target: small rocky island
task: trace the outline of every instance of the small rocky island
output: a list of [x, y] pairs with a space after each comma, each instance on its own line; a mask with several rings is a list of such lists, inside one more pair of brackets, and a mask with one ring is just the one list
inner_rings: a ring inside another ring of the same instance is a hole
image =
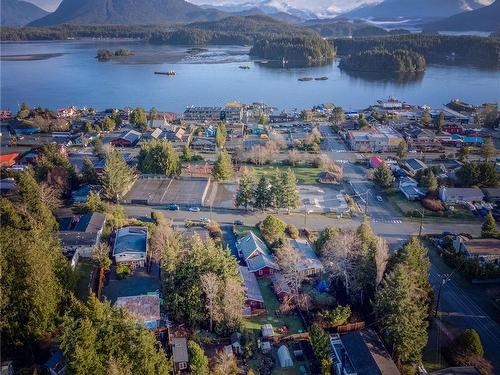
[[114, 53], [106, 49], [101, 49], [97, 51], [97, 53], [96, 58], [100, 61], [107, 61], [111, 60], [115, 58], [123, 57], [127, 56], [132, 55], [131, 51], [122, 48], [117, 50]]
[[375, 48], [344, 57], [340, 62], [339, 67], [344, 70], [360, 71], [367, 72], [421, 72], [425, 70], [426, 65], [426, 61], [424, 56], [413, 51], [401, 49], [391, 51], [381, 48]]

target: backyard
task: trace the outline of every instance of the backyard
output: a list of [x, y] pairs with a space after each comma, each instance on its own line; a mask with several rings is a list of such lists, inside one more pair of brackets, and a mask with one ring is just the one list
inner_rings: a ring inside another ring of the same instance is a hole
[[89, 294], [90, 286], [91, 275], [95, 265], [92, 260], [88, 259], [80, 258], [77, 265], [74, 273], [76, 282], [75, 283], [76, 294], [79, 299], [83, 301], [86, 301]]

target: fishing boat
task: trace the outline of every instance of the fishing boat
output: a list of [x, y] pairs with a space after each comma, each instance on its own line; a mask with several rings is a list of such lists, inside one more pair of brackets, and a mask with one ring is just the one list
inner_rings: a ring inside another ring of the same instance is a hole
[[176, 74], [177, 73], [173, 70], [169, 70], [171, 71], [164, 72], [160, 72], [158, 71], [153, 73], [159, 75], [175, 76]]
[[311, 77], [301, 77], [303, 78], [299, 78], [298, 81], [303, 81], [301, 82], [306, 81], [311, 81], [314, 79]]
[[246, 70], [250, 69], [250, 66], [244, 65], [240, 65], [239, 68], [240, 69]]
[[313, 78], [316, 79], [314, 80], [321, 81], [328, 80], [328, 77], [324, 76], [320, 77]]

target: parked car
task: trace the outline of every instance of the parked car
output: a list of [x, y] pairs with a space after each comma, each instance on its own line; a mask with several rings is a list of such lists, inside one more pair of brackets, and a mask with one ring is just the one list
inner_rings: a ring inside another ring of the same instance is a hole
[[191, 212], [200, 212], [200, 208], [198, 207], [190, 207], [189, 210]]
[[240, 220], [235, 220], [234, 223], [235, 224], [233, 225], [240, 226], [244, 225], [242, 221]]
[[179, 206], [176, 204], [170, 204], [166, 206], [167, 210], [176, 211], [180, 210], [179, 209]]

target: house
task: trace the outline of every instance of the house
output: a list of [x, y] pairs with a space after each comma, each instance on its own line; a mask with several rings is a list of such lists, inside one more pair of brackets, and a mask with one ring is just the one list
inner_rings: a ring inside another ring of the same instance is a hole
[[293, 239], [289, 241], [291, 249], [295, 251], [300, 254], [300, 260], [295, 266], [298, 271], [302, 274], [306, 276], [317, 275], [315, 274], [321, 273], [324, 269], [323, 265], [310, 245], [306, 240], [302, 239]]
[[370, 167], [374, 169], [378, 168], [380, 165], [384, 164], [384, 160], [377, 156], [372, 156], [374, 157], [370, 157], [369, 160]]
[[58, 118], [68, 118], [72, 117], [76, 115], [76, 108], [74, 107], [70, 107], [66, 108], [63, 108], [57, 109], [56, 113]]
[[273, 327], [272, 325], [268, 323], [261, 326], [261, 332], [263, 340], [271, 338], [274, 336], [274, 332]]
[[111, 144], [116, 147], [135, 147], [142, 136], [142, 133], [139, 132], [134, 130], [130, 130], [126, 132], [125, 132], [118, 138], [111, 140]]
[[496, 203], [500, 202], [500, 188], [485, 188], [482, 190], [484, 194], [487, 201], [489, 202]]
[[158, 294], [154, 295], [143, 295], [123, 297], [118, 297], [115, 303], [115, 307], [122, 308], [127, 311], [136, 321], [144, 325], [145, 328], [153, 330], [158, 328], [161, 317], [160, 316], [160, 298]]
[[470, 258], [474, 258], [478, 259], [481, 263], [486, 262], [491, 262], [496, 264], [500, 264], [500, 240], [496, 239], [469, 239], [465, 237], [461, 236], [456, 236], [453, 241], [453, 246], [456, 252], [464, 254]]
[[450, 134], [464, 134], [465, 130], [465, 129], [462, 124], [458, 124], [450, 123], [452, 124], [447, 124], [443, 127], [443, 131]]
[[280, 268], [277, 265], [269, 252], [267, 245], [251, 231], [247, 235], [241, 238], [236, 244], [240, 257], [246, 262], [249, 272], [253, 273], [257, 276], [263, 276], [267, 277]]
[[192, 150], [206, 152], [214, 152], [216, 149], [216, 145], [214, 140], [212, 139], [197, 138], [191, 142], [190, 147]]
[[1, 154], [0, 157], [0, 166], [1, 168], [12, 167], [16, 162], [16, 161], [19, 157], [19, 153], [9, 153], [5, 154]]
[[415, 176], [418, 171], [422, 171], [428, 168], [428, 167], [425, 163], [418, 159], [409, 159], [407, 160], [406, 160], [404, 165], [412, 176]]
[[204, 137], [208, 138], [212, 138], [215, 137], [217, 128], [211, 125], [206, 128], [205, 127], [204, 133]]
[[174, 365], [174, 373], [178, 373], [182, 371], [187, 370], [189, 358], [188, 354], [187, 343], [187, 339], [184, 337], [174, 337], [172, 341], [172, 354]]
[[88, 197], [92, 191], [96, 191], [98, 187], [91, 185], [87, 184], [83, 184], [79, 189], [72, 192], [71, 193], [71, 198], [73, 202], [73, 203], [82, 204], [86, 202]]
[[124, 227], [117, 230], [112, 254], [115, 260], [116, 264], [128, 264], [126, 265], [145, 267], [148, 248], [148, 228], [139, 226], [131, 226], [129, 227]]
[[0, 181], [0, 193], [5, 194], [11, 191], [16, 187], [16, 183], [14, 178], [10, 177], [11, 178], [5, 178], [1, 180]]
[[241, 266], [239, 267], [241, 278], [242, 276], [245, 293], [245, 305], [251, 312], [256, 309], [264, 309], [264, 302], [259, 285], [256, 278], [255, 274], [249, 271], [248, 268], [249, 267]]
[[439, 197], [443, 202], [448, 203], [468, 203], [479, 202], [483, 201], [484, 197], [483, 193], [480, 189], [476, 188], [455, 188], [441, 187], [439, 190]]
[[399, 179], [399, 183], [398, 185], [399, 189], [403, 194], [407, 200], [412, 201], [419, 200], [424, 197], [425, 197], [426, 193], [425, 189], [421, 188], [418, 188], [418, 182], [414, 179], [410, 177], [403, 177]]
[[72, 266], [75, 266], [80, 256], [87, 258], [91, 258], [93, 249], [100, 241], [105, 222], [105, 214], [94, 212], [80, 216], [76, 215], [72, 217], [63, 219], [60, 223], [60, 229], [58, 236], [61, 242], [63, 253], [68, 257], [72, 257]]
[[286, 368], [293, 367], [293, 362], [289, 351], [287, 346], [283, 344], [279, 348], [277, 352], [277, 354], [281, 369], [282, 368]]

